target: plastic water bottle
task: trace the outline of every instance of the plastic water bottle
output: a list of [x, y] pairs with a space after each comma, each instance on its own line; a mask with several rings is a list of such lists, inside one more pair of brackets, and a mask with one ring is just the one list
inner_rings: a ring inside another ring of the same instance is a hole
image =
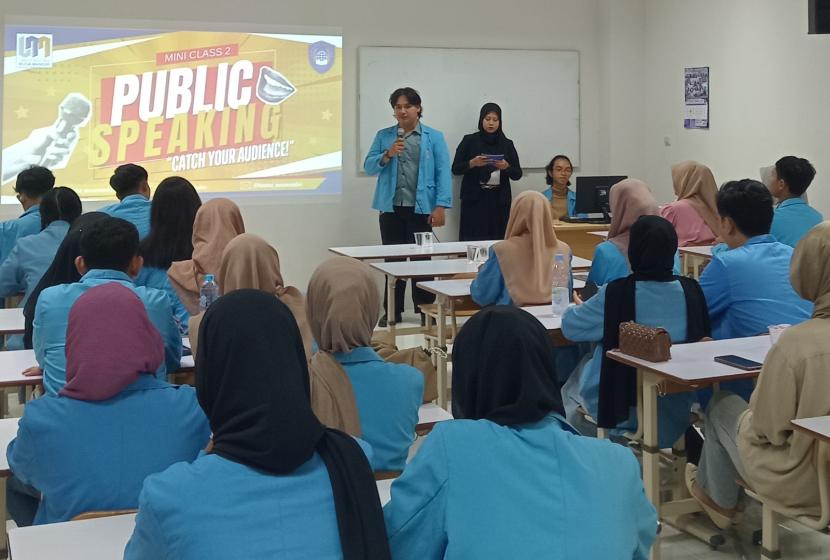
[[568, 266], [565, 262], [564, 255], [558, 252], [555, 257], [552, 273], [552, 312], [554, 316], [561, 316], [567, 308], [569, 304], [569, 292], [570, 276]]
[[200, 296], [199, 303], [200, 311], [202, 312], [206, 311], [211, 304], [219, 297], [219, 288], [215, 281], [215, 278], [213, 274], [205, 274], [204, 281], [200, 288]]

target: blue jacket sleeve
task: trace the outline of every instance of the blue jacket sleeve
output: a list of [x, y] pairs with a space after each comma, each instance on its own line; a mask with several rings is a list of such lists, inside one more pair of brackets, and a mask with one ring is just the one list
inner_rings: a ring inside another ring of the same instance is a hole
[[562, 318], [562, 333], [569, 340], [575, 342], [598, 342], [603, 339], [604, 329], [604, 317], [606, 286], [602, 286], [594, 296], [582, 304], [569, 306]]
[[596, 248], [586, 282], [601, 286], [607, 283], [608, 279], [608, 268], [607, 263], [608, 257], [605, 246], [601, 242]]
[[124, 560], [163, 560], [169, 557], [163, 534], [148, 498], [146, 484], [139, 497], [139, 511], [136, 517], [136, 522], [134, 530], [124, 552]]
[[699, 282], [707, 303], [714, 333], [720, 324], [723, 320], [731, 303], [731, 296], [727, 270], [721, 258], [715, 255], [711, 262], [707, 266], [701, 276]]
[[435, 180], [437, 188], [436, 206], [448, 208], [452, 208], [452, 183], [451, 164], [449, 156], [449, 150], [445, 140], [443, 134], [439, 132], [435, 135], [432, 146], [435, 168]]
[[158, 330], [164, 341], [166, 374], [173, 373], [181, 368], [182, 346], [182, 337], [175, 319], [173, 307], [167, 295], [162, 290], [148, 289], [153, 291], [148, 295], [147, 308], [149, 317]]
[[386, 149], [382, 147], [381, 134], [382, 130], [375, 134], [375, 137], [369, 151], [364, 160], [364, 170], [366, 174], [371, 176], [378, 175], [383, 168], [381, 161]]
[[37, 456], [34, 438], [29, 427], [29, 421], [24, 413], [23, 417], [19, 421], [17, 437], [9, 443], [7, 450], [7, 459], [10, 469], [16, 478], [25, 484], [38, 488]]
[[16, 219], [0, 222], [0, 263], [2, 263], [8, 256], [14, 247], [16, 243], [18, 235], [18, 224]]
[[47, 305], [43, 303], [45, 299], [49, 299], [45, 289], [38, 299], [33, 320], [32, 342], [36, 360], [38, 365], [42, 368], [45, 366], [46, 343], [44, 329], [44, 316]]
[[23, 284], [23, 272], [19, 260], [19, 244], [15, 246], [0, 267], [0, 297], [8, 297], [13, 296], [24, 291], [25, 287]]
[[632, 511], [635, 511], [638, 543], [633, 555], [633, 560], [648, 560], [652, 546], [656, 539], [657, 525], [657, 519], [656, 510], [647, 498], [641, 481], [639, 464], [632, 454], [628, 454], [625, 459], [630, 475], [631, 482], [629, 486], [633, 494], [632, 498], [629, 503], [633, 505]]
[[436, 426], [413, 460], [391, 487], [391, 500], [384, 509], [384, 514], [392, 556], [397, 560], [439, 560], [444, 558], [448, 540], [445, 523], [448, 483], [447, 457], [441, 426]]
[[500, 297], [505, 292], [505, 284], [496, 253], [491, 247], [488, 259], [479, 270], [477, 275], [471, 285], [471, 294], [472, 298], [478, 305], [483, 306], [491, 305], [497, 303]]

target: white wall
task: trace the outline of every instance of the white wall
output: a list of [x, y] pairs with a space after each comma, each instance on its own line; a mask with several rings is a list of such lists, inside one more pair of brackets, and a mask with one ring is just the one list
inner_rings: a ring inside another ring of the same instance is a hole
[[[497, 0], [464, 1], [422, 0], [416, 3], [391, 3], [379, 0], [298, 0], [231, 2], [212, 0], [171, 2], [167, 0], [145, 0], [139, 4], [94, 0], [82, 2], [2, 0], [3, 15], [129, 18], [140, 12], [142, 19], [160, 18], [169, 21], [205, 21], [286, 25], [322, 25], [342, 28], [344, 39], [344, 194], [340, 204], [242, 206], [247, 228], [269, 240], [280, 252], [286, 281], [304, 287], [315, 266], [327, 256], [327, 246], [380, 242], [376, 214], [370, 210], [374, 180], [361, 175], [356, 167], [356, 48], [361, 45], [387, 45], [486, 48], [570, 49], [581, 51], [582, 169], [598, 173], [621, 156], [610, 150], [601, 119], [603, 98], [601, 94], [603, 58], [610, 53], [608, 45], [602, 53], [598, 45], [597, 22], [601, 11], [609, 10], [615, 0], [523, 0], [510, 4]], [[545, 186], [543, 173], [531, 172], [514, 187], [516, 191]], [[457, 210], [451, 211], [448, 225], [439, 235], [443, 240], [457, 237]], [[540, 126], [556, 126], [556, 122], [546, 122], [545, 107], [527, 108], [538, 113]], [[0, 218], [11, 217], [18, 209], [0, 208]], [[470, 115], [471, 132], [478, 115]], [[424, 100], [425, 111], [429, 114], [429, 99]], [[424, 121], [440, 129], [441, 123]], [[389, 113], [388, 105], [377, 109]], [[487, 69], [497, 76], [498, 68]], [[507, 126], [511, 115], [504, 115]], [[643, 0], [624, 0], [641, 4]], [[633, 115], [622, 120], [637, 120]]]
[[[830, 36], [807, 36], [807, 0], [648, 0], [646, 9], [645, 60], [645, 178], [663, 201], [672, 198], [669, 165], [685, 159], [694, 159], [710, 165], [718, 182], [746, 177], [758, 178], [758, 167], [772, 164], [782, 155], [797, 155], [808, 158], [819, 172], [809, 191], [810, 201], [830, 219], [830, 103]], [[711, 80], [710, 131], [683, 130], [683, 68], [710, 65]], [[671, 138], [672, 147], [664, 147], [663, 136]]]

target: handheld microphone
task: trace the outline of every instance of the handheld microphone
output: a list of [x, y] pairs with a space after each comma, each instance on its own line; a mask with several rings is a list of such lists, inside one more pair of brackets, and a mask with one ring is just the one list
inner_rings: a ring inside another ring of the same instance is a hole
[[[53, 168], [64, 168], [78, 140], [79, 129], [88, 123], [92, 107], [91, 103], [86, 97], [79, 93], [71, 93], [64, 98], [59, 107], [58, 117], [53, 126], [55, 136], [54, 140], [42, 148], [41, 160], [38, 164]], [[46, 157], [45, 152], [52, 143], [57, 147], [69, 149], [69, 153], [59, 158]]]
[[397, 135], [398, 139], [403, 139], [404, 135], [405, 135], [405, 131], [402, 127], [398, 127], [397, 130]]

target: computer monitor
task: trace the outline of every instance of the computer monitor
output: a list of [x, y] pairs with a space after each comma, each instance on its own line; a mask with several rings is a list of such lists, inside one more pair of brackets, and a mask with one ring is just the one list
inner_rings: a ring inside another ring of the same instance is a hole
[[598, 218], [600, 217], [608, 219], [610, 213], [609, 192], [612, 186], [621, 181], [627, 179], [627, 176], [581, 176], [576, 178], [576, 197], [574, 211], [575, 214], [580, 216], [584, 215], [590, 218]]

